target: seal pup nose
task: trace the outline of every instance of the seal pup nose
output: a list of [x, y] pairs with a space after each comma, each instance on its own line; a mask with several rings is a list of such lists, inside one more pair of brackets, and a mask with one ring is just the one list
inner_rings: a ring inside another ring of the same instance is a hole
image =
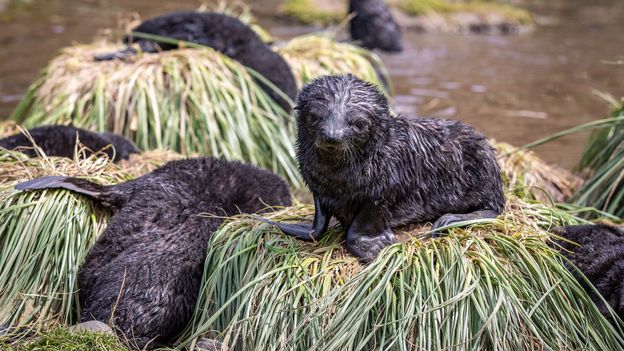
[[320, 141], [318, 144], [319, 147], [326, 150], [334, 150], [339, 149], [343, 141], [345, 135], [344, 130], [332, 129], [324, 132], [321, 136]]

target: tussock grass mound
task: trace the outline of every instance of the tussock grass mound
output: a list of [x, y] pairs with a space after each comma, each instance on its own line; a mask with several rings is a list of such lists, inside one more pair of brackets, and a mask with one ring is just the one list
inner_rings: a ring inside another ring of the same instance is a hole
[[379, 56], [372, 52], [352, 44], [336, 42], [331, 32], [310, 34], [296, 37], [287, 42], [283, 47], [278, 47], [277, 51], [286, 59], [292, 69], [299, 88], [319, 76], [350, 73], [366, 81], [374, 83], [383, 90], [389, 90], [385, 88], [390, 83], [389, 76]]
[[[204, 270], [204, 282], [193, 324], [181, 345], [192, 345], [196, 337], [208, 334], [223, 340], [234, 350], [419, 350], [486, 349], [515, 350], [558, 349], [614, 350], [624, 347], [620, 326], [612, 326], [600, 313], [586, 293], [562, 264], [563, 258], [547, 245], [549, 237], [544, 228], [556, 225], [579, 223], [580, 219], [548, 206], [511, 197], [505, 214], [496, 220], [486, 220], [467, 228], [454, 228], [449, 235], [431, 241], [421, 234], [428, 228], [418, 228], [402, 234], [400, 243], [386, 248], [377, 260], [365, 267], [343, 251], [336, 228], [318, 244], [303, 243], [278, 233], [274, 227], [245, 216], [229, 222], [214, 234]], [[310, 218], [313, 208], [303, 206], [276, 213], [272, 217], [280, 220]]]
[[534, 152], [517, 148], [509, 144], [501, 142], [493, 142], [494, 147], [498, 150], [498, 155], [497, 159], [501, 167], [507, 188], [521, 198], [528, 198], [547, 203], [553, 202], [560, 203], [564, 202], [571, 197], [574, 193], [582, 185], [583, 180], [569, 171], [555, 165], [550, 165], [538, 157]]
[[94, 155], [87, 158], [80, 151], [75, 160], [58, 157], [46, 157], [30, 158], [19, 152], [0, 150], [0, 325], [15, 327], [27, 326], [36, 329], [59, 323], [72, 323], [76, 320], [78, 307], [76, 282], [78, 269], [86, 254], [106, 225], [109, 215], [107, 210], [84, 197], [65, 190], [48, 190], [36, 192], [20, 192], [13, 189], [16, 183], [39, 176], [53, 175], [80, 176], [102, 184], [112, 184], [129, 180], [146, 172], [167, 160], [182, 156], [156, 151], [141, 155], [134, 155], [122, 165], [113, 164], [106, 156]]
[[526, 145], [522, 148], [530, 148], [577, 132], [593, 131], [587, 143], [578, 167], [587, 177], [582, 187], [573, 195], [572, 200], [578, 206], [594, 207], [613, 216], [616, 221], [621, 222], [624, 215], [624, 99], [620, 102], [613, 100], [615, 108], [610, 117], [586, 123], [557, 133]]
[[171, 149], [185, 154], [194, 153], [247, 161], [269, 169], [283, 176], [294, 185], [300, 185], [294, 158], [292, 118], [263, 91], [253, 78], [253, 73], [237, 62], [209, 48], [172, 50], [156, 54], [142, 54], [129, 61], [93, 62], [93, 54], [114, 51], [120, 47], [104, 42], [90, 45], [78, 45], [64, 49], [49, 65], [38, 80], [31, 85], [25, 97], [12, 115], [12, 119], [23, 122], [26, 127], [48, 124], [72, 124], [89, 130], [112, 131], [127, 136], [142, 149]]
[[[304, 243], [279, 233], [276, 229], [249, 216], [241, 216], [228, 221], [214, 234], [205, 265], [203, 288], [192, 324], [180, 341], [180, 346], [192, 346], [198, 337], [208, 335], [224, 341], [235, 349], [292, 350], [394, 349], [405, 350], [465, 348], [529, 350], [539, 348], [604, 350], [624, 347], [620, 326], [613, 326], [603, 317], [580, 286], [562, 265], [563, 258], [546, 244], [550, 238], [545, 229], [555, 226], [585, 222], [576, 216], [545, 204], [524, 201], [510, 194], [505, 214], [496, 220], [475, 221], [469, 228], [452, 228], [450, 235], [431, 241], [426, 234], [428, 227], [407, 228], [399, 233], [400, 243], [387, 248], [373, 264], [364, 266], [346, 252], [340, 242], [340, 230], [336, 228], [318, 244]], [[136, 155], [124, 164], [116, 165], [93, 156], [84, 159], [28, 158], [16, 152], [3, 151], [4, 164], [17, 171], [18, 176], [0, 180], [0, 323], [13, 326], [26, 326], [39, 330], [56, 325], [73, 323], [77, 317], [76, 275], [82, 259], [106, 224], [107, 212], [80, 196], [61, 190], [21, 193], [12, 190], [12, 185], [25, 179], [46, 174], [88, 175], [92, 180], [109, 184], [123, 181], [157, 166], [158, 161], [145, 162], [147, 155]], [[300, 220], [312, 216], [311, 206], [297, 206], [269, 215], [277, 220]], [[83, 345], [70, 334], [60, 337], [63, 346]], [[159, 152], [161, 159], [180, 157], [174, 154]], [[18, 342], [10, 347], [28, 347], [26, 342]], [[47, 331], [33, 342], [46, 339]]]
[[601, 128], [593, 132], [586, 146], [581, 160], [579, 164], [579, 168], [587, 171], [590, 175], [584, 185], [579, 191], [575, 199], [577, 204], [587, 206], [593, 206], [619, 217], [624, 217], [624, 99], [616, 107], [610, 118], [604, 121]]

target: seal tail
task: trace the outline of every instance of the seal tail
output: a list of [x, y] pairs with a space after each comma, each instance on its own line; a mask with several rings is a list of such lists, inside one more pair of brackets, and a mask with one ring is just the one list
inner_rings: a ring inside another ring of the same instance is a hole
[[65, 189], [73, 191], [77, 193], [85, 195], [96, 200], [110, 202], [109, 196], [105, 186], [93, 183], [83, 179], [61, 176], [46, 176], [19, 183], [14, 187], [18, 190], [33, 190], [56, 189]]

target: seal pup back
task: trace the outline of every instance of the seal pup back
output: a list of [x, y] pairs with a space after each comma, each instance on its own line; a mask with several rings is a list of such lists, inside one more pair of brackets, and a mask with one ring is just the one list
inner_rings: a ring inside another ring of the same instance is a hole
[[38, 178], [15, 186], [20, 190], [63, 188], [83, 194], [111, 207], [113, 214], [108, 225], [88, 254], [79, 271], [78, 282], [82, 321], [96, 320], [107, 323], [111, 321], [125, 336], [130, 346], [140, 349], [164, 346], [173, 340], [190, 321], [198, 296], [209, 239], [222, 222], [224, 216], [261, 212], [269, 206], [288, 206], [291, 202], [288, 186], [279, 176], [251, 165], [211, 158], [196, 158], [170, 162], [154, 171], [131, 181], [109, 186], [94, 184], [83, 179], [54, 176]]
[[459, 221], [471, 219], [496, 217], [504, 208], [503, 182], [493, 149], [485, 137], [471, 127], [456, 121], [431, 118], [414, 118], [391, 115], [386, 97], [374, 86], [350, 75], [320, 77], [303, 88], [297, 103], [297, 157], [302, 177], [314, 195], [315, 215], [313, 225], [277, 223], [284, 233], [306, 240], [317, 240], [326, 232], [330, 218], [334, 215], [346, 230], [346, 245], [350, 252], [364, 261], [371, 261], [385, 247], [396, 241], [392, 229], [410, 223], [434, 221], [434, 229]]

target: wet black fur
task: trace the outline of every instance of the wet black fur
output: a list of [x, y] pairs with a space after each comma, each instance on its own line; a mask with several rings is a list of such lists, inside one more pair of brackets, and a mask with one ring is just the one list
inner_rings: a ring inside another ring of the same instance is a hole
[[[503, 183], [493, 149], [485, 137], [471, 127], [457, 121], [432, 118], [415, 118], [391, 115], [386, 97], [377, 88], [350, 75], [321, 77], [304, 87], [298, 99], [297, 114], [298, 137], [297, 144], [297, 157], [302, 177], [321, 204], [348, 229], [356, 213], [366, 206], [374, 209], [372, 215], [382, 218], [386, 226], [393, 228], [410, 223], [434, 221], [446, 214], [463, 214], [484, 210], [500, 213], [504, 206]], [[333, 135], [331, 132], [342, 128], [343, 135]], [[333, 143], [333, 136], [340, 140]]]
[[349, 5], [349, 13], [354, 15], [350, 22], [350, 30], [352, 39], [360, 42], [360, 45], [369, 49], [373, 49], [378, 48], [385, 51], [392, 52], [402, 52], [401, 31], [399, 26], [395, 21], [386, 3], [382, 0], [350, 0]]
[[[40, 147], [47, 156], [55, 156], [73, 158], [76, 150], [76, 142], [78, 137], [79, 142], [88, 148], [87, 153], [103, 151], [116, 162], [128, 158], [131, 154], [141, 152], [133, 143], [122, 136], [107, 132], [101, 133], [94, 132], [70, 126], [54, 125], [32, 128], [28, 130], [36, 145]], [[32, 157], [38, 156], [33, 147], [32, 143], [23, 133], [19, 133], [0, 140], [0, 147], [11, 150], [18, 150]], [[113, 148], [106, 146], [113, 145]]]
[[[575, 243], [571, 243], [560, 240], [556, 242], [564, 249], [560, 252], [573, 263], [588, 279], [600, 293], [620, 318], [624, 320], [624, 230], [612, 226], [600, 224], [596, 225], [580, 225], [555, 228], [554, 233]], [[577, 269], [569, 269], [588, 292], [601, 311], [606, 317], [610, 318], [606, 305], [600, 301], [599, 297], [587, 285], [581, 277]]]
[[[216, 13], [188, 12], [175, 12], [146, 20], [132, 31], [157, 35], [195, 43], [210, 47], [256, 71], [266, 78], [285, 93], [291, 100], [295, 99], [297, 92], [295, 80], [290, 68], [286, 61], [263, 42], [253, 30], [236, 18], [227, 15]], [[129, 36], [123, 40], [127, 43], [137, 43], [146, 51], [167, 50], [178, 49], [177, 45], [162, 43], [157, 44], [157, 49], [152, 41]], [[273, 90], [264, 84], [260, 83], [264, 90], [287, 111], [291, 110], [290, 105]]]
[[[199, 215], [205, 213], [221, 216], [258, 212], [270, 206], [288, 206], [291, 202], [288, 186], [280, 177], [250, 165], [211, 158], [197, 158], [171, 162], [153, 172], [131, 181], [113, 186], [102, 186], [75, 178], [47, 177], [36, 179], [17, 187], [23, 189], [59, 187], [76, 189], [112, 206], [115, 210], [110, 223], [89, 253], [79, 273], [81, 321], [94, 320], [108, 322], [113, 315], [113, 323], [130, 341], [133, 347], [143, 348], [146, 344], [149, 348], [171, 341], [188, 323], [194, 310], [200, 285], [208, 240], [224, 219]], [[153, 338], [157, 344], [148, 344]]]

